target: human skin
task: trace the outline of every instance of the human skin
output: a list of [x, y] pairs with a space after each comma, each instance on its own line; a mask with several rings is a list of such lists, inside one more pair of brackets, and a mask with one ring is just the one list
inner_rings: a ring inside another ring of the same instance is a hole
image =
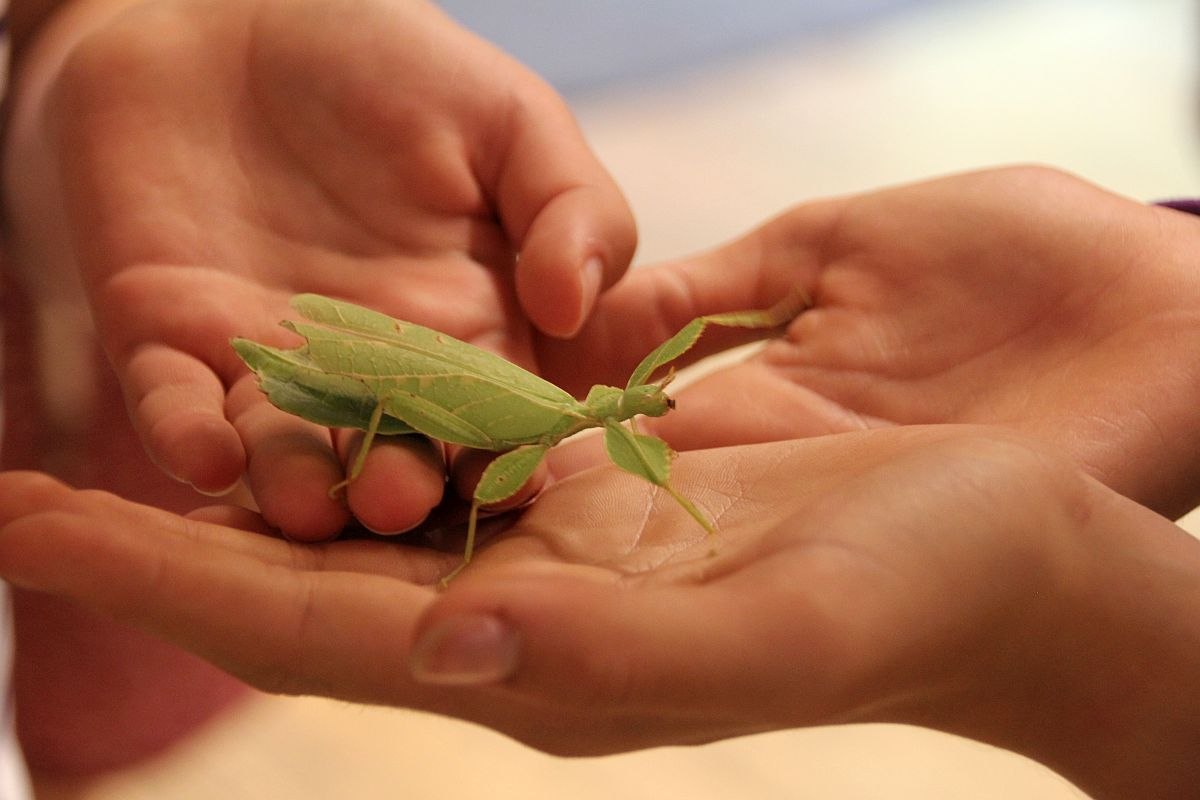
[[718, 533], [710, 539], [662, 493], [610, 467], [586, 471], [554, 484], [442, 592], [435, 581], [455, 564], [458, 555], [381, 540], [348, 540], [307, 547], [264, 535], [261, 520], [238, 508], [205, 509], [187, 519], [100, 493], [74, 491], [33, 472], [0, 475], [0, 575], [15, 583], [71, 598], [184, 645], [268, 691], [309, 693], [430, 710], [480, 722], [551, 753], [594, 754], [708, 741], [764, 731], [822, 724], [887, 721], [938, 728], [1021, 752], [1061, 772], [1096, 797], [1190, 797], [1200, 773], [1194, 723], [1200, 702], [1193, 678], [1200, 661], [1200, 544], [1173, 524], [1083, 475], [1072, 463], [1003, 430], [947, 426], [898, 428], [682, 454], [675, 467], [676, 485], [717, 518]]
[[33, 36], [22, 35], [6, 146], [5, 201], [13, 266], [37, 304], [65, 302], [79, 283], [145, 449], [167, 473], [207, 493], [227, 490], [248, 470], [248, 482], [266, 518], [297, 539], [333, 536], [355, 514], [376, 531], [400, 531], [417, 524], [440, 499], [444, 468], [439, 451], [413, 438], [386, 444], [346, 499], [329, 497], [328, 488], [343, 476], [344, 447], [325, 430], [280, 413], [263, 402], [228, 342], [235, 334], [282, 344], [289, 339], [276, 325], [296, 291], [317, 291], [372, 305], [532, 364], [534, 333], [565, 336], [579, 328], [599, 293], [623, 272], [635, 247], [635, 226], [620, 192], [589, 150], [566, 106], [541, 79], [449, 20], [432, 3], [341, 0], [198, 2], [191, 0], [79, 0], [59, 7]]
[[692, 317], [736, 307], [762, 307], [792, 282], [808, 289], [815, 304], [760, 353], [677, 392], [676, 411], [646, 423], [646, 429], [685, 449], [791, 438], [882, 426], [947, 422], [997, 424], [1032, 436], [1073, 457], [1091, 476], [1168, 517], [1180, 516], [1200, 503], [1200, 361], [1200, 276], [1193, 264], [1200, 247], [1200, 219], [1124, 198], [1067, 174], [1040, 167], [1013, 167], [957, 175], [855, 195], [799, 204], [736, 241], [692, 258], [636, 270], [601, 300], [596, 313], [573, 343], [548, 343], [542, 352], [542, 369], [576, 391], [570, 371], [582, 342], [595, 363], [610, 366], [606, 381], [620, 380], [643, 354]]
[[[5, 466], [51, 471], [62, 479], [180, 512], [208, 502], [191, 489], [222, 492], [244, 473], [266, 517], [298, 539], [338, 534], [354, 512], [376, 531], [402, 531], [418, 523], [441, 498], [445, 467], [440, 449], [412, 438], [376, 447], [362, 477], [343, 497], [328, 496], [354, 441], [283, 415], [266, 404], [227, 343], [234, 334], [284, 342], [278, 322], [293, 291], [315, 290], [355, 299], [440, 327], [529, 364], [534, 333], [570, 334], [628, 262], [636, 242], [634, 225], [620, 193], [589, 151], [563, 102], [536, 77], [423, 2], [189, 2], [185, 0], [78, 0], [66, 2], [10, 2], [15, 58], [4, 144], [5, 300], [10, 301]], [[15, 592], [17, 655], [14, 678], [23, 744], [33, 767], [51, 772], [89, 772], [118, 766], [162, 748], [240, 693], [235, 682], [192, 657], [49, 596]], [[138, 438], [161, 470], [182, 482], [173, 486], [141, 452]]]
[[677, 411], [650, 426], [681, 449], [931, 421], [993, 422], [1032, 436], [1062, 451], [1102, 482], [1169, 515], [1186, 510], [1194, 501], [1194, 414], [1183, 398], [1194, 396], [1195, 371], [1183, 356], [1196, 345], [1195, 287], [1186, 260], [1196, 237], [1195, 220], [1177, 212], [1144, 206], [1055, 171], [1019, 167], [951, 177], [915, 185], [798, 206], [741, 240], [707, 255], [636, 272], [602, 299], [595, 318], [570, 345], [538, 344], [542, 371], [570, 386], [582, 356], [620, 380], [639, 356], [685, 321], [700, 313], [764, 305], [796, 281], [810, 289], [816, 305], [790, 326], [786, 340], [773, 342], [747, 364], [723, 370], [680, 393]]
[[[51, 776], [76, 778], [124, 766], [164, 749], [248, 694], [244, 684], [175, 646], [58, 597], [12, 588], [15, 647], [11, 688], [18, 711], [15, 722], [22, 748], [40, 793]], [[207, 501], [151, 465], [130, 425], [115, 382], [99, 351], [69, 360], [73, 375], [94, 381], [95, 393], [76, 398], [73, 408], [62, 396], [50, 402], [35, 379], [37, 354], [79, 344], [69, 336], [38, 344], [34, 328], [23, 315], [32, 311], [9, 290], [3, 294], [3, 318], [11, 331], [29, 331], [21, 336], [5, 336], [4, 431], [0, 460], [6, 468], [44, 469], [75, 485], [103, 489], [181, 513]], [[55, 405], [74, 414], [53, 414]]]

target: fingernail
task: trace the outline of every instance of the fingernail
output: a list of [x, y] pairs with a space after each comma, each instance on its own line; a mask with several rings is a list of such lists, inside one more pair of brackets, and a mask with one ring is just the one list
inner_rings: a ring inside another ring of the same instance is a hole
[[519, 653], [518, 636], [506, 623], [491, 615], [466, 614], [447, 618], [438, 622], [419, 639], [413, 649], [410, 662], [410, 671], [414, 679], [422, 683], [463, 686], [482, 685], [496, 683], [509, 677], [516, 669]]
[[179, 479], [178, 480], [185, 483], [197, 493], [207, 497], [219, 498], [231, 494], [240, 485], [240, 478], [224, 488], [210, 489], [202, 488], [196, 484]]
[[590, 313], [600, 292], [604, 274], [603, 263], [599, 257], [593, 256], [584, 263], [581, 274], [581, 320], [587, 317]]

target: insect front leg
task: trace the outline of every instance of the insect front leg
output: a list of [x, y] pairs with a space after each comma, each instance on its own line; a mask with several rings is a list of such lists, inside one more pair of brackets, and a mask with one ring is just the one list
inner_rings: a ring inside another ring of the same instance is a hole
[[605, 420], [605, 448], [610, 458], [616, 466], [663, 489], [710, 534], [715, 533], [715, 525], [689, 499], [674, 489], [670, 483], [670, 466], [675, 454], [666, 442], [656, 437], [633, 432], [614, 420]]
[[800, 287], [796, 287], [789, 295], [771, 308], [760, 311], [746, 311], [707, 315], [692, 320], [669, 339], [649, 353], [633, 372], [626, 387], [644, 385], [656, 370], [669, 364], [690, 350], [710, 324], [726, 327], [752, 329], [762, 329], [778, 327], [789, 322], [805, 310], [812, 307], [812, 302], [807, 293]]

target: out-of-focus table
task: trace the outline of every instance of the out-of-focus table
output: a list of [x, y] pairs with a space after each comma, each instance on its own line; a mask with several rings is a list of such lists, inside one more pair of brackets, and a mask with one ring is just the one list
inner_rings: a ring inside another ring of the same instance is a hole
[[[800, 200], [992, 164], [1032, 161], [1059, 165], [1136, 198], [1200, 193], [1200, 150], [1195, 130], [1192, 4], [1186, 0], [1030, 0], [937, 5], [890, 18], [886, 23], [790, 45], [777, 43], [747, 57], [723, 59], [692, 71], [570, 96], [593, 144], [622, 183], [641, 222], [643, 262], [709, 248]], [[569, 761], [547, 757], [473, 726], [410, 712], [362, 707], [318, 699], [261, 697], [211, 725], [190, 741], [152, 763], [72, 791], [47, 790], [44, 797], [126, 800], [387, 798], [497, 800], [542, 797], [705, 800], [709, 798], [1059, 800], [1084, 796], [1053, 774], [1022, 758], [975, 743], [915, 729], [875, 726], [784, 732], [689, 749], [668, 749], [600, 759]]]

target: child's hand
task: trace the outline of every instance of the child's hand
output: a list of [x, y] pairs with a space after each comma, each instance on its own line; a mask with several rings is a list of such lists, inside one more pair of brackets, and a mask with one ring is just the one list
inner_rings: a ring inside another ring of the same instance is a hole
[[[203, 4], [162, 0], [85, 2], [50, 22], [26, 52], [16, 87], [6, 174], [13, 261], [37, 295], [81, 278], [103, 346], [117, 371], [136, 428], [152, 458], [169, 473], [209, 493], [228, 489], [245, 471], [264, 515], [291, 535], [316, 539], [336, 533], [349, 517], [343, 500], [328, 498], [327, 489], [343, 477], [343, 460], [328, 432], [266, 406], [228, 342], [235, 335], [287, 341], [277, 325], [293, 292], [317, 290], [454, 333], [531, 366], [533, 332], [567, 335], [583, 323], [597, 295], [623, 272], [634, 250], [635, 228], [622, 196], [588, 149], [563, 102], [532, 73], [460, 28], [429, 3], [374, 0], [272, 0]], [[421, 441], [382, 448], [348, 498], [376, 529], [399, 530], [419, 522], [442, 494], [441, 454]]]

